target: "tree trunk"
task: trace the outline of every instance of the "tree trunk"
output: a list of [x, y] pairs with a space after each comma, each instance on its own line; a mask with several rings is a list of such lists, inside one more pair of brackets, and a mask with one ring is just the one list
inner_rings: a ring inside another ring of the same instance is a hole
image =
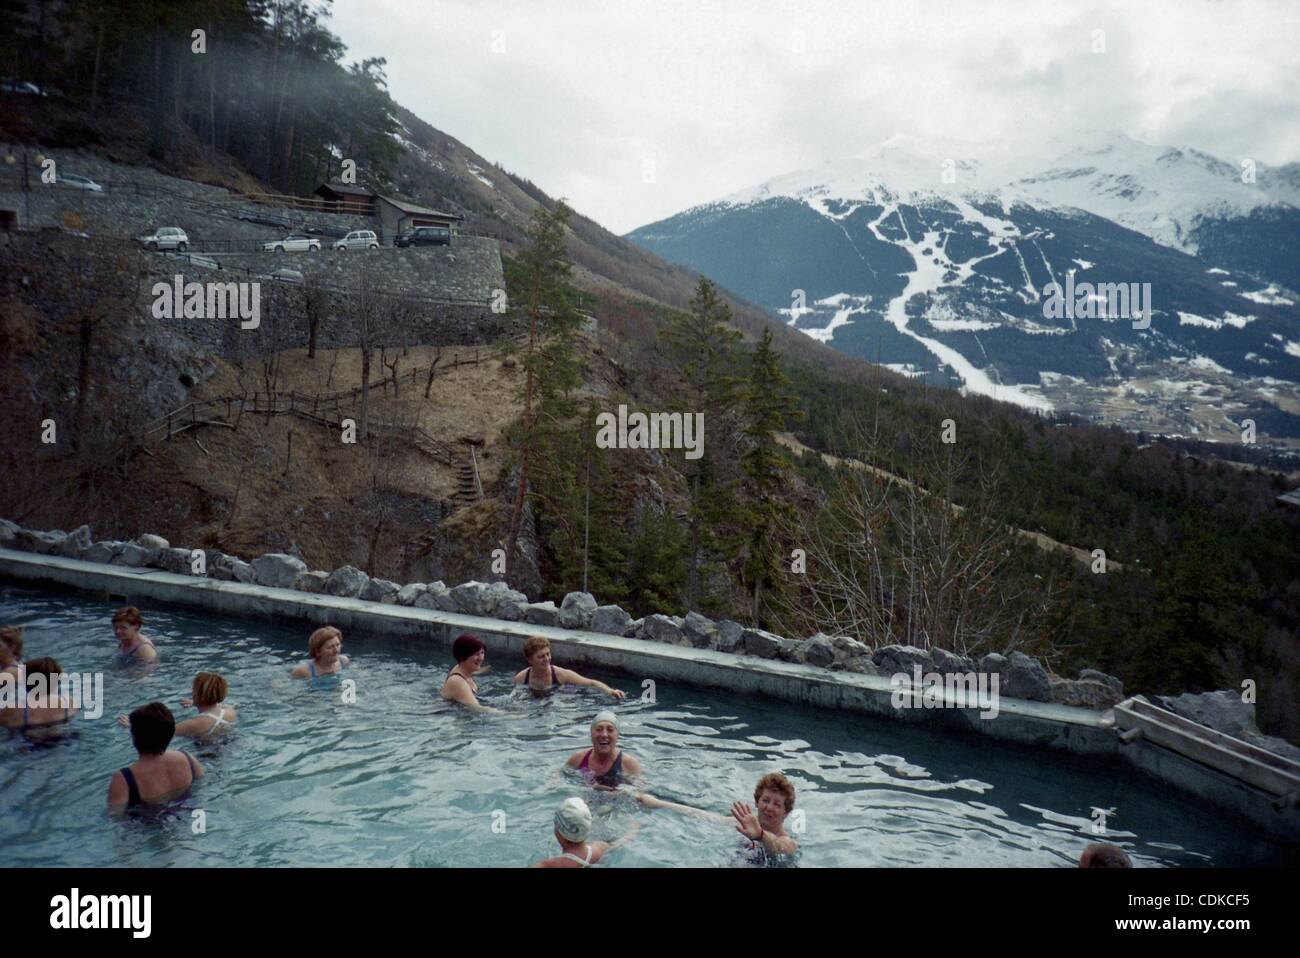
[[362, 345], [362, 372], [360, 437], [363, 442], [368, 438], [368, 412], [370, 384], [369, 386], [372, 348], [368, 343]]
[[105, 29], [104, 15], [101, 11], [98, 27], [92, 78], [90, 104], [90, 115], [95, 115], [97, 102], [98, 86], [102, 60], [102, 53]]
[[[507, 575], [511, 575], [513, 571], [515, 549], [522, 519], [522, 514], [527, 483], [532, 437], [532, 403], [534, 387], [534, 365], [530, 362], [527, 376], [524, 417], [524, 435], [518, 482], [506, 545]], [[528, 350], [530, 357], [534, 351], [536, 339], [537, 309], [536, 294], [529, 310], [530, 320]]]

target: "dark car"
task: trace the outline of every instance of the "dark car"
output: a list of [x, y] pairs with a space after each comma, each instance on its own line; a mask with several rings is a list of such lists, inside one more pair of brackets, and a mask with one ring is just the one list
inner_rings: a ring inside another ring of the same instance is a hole
[[451, 245], [451, 233], [448, 227], [417, 227], [412, 231], [398, 236], [394, 241], [394, 245], [399, 248], [419, 246]]

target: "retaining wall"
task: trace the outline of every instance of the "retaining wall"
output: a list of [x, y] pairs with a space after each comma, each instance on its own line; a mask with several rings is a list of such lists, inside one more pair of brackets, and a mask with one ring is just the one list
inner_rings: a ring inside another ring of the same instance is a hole
[[1160, 781], [1215, 804], [1224, 811], [1292, 842], [1300, 841], [1300, 807], [1276, 808], [1269, 794], [1146, 740], [1121, 746], [1109, 712], [1002, 698], [996, 719], [979, 719], [976, 709], [894, 709], [889, 677], [827, 671], [821, 668], [580, 631], [180, 575], [152, 569], [109, 565], [0, 549], [0, 577], [33, 585], [54, 586], [94, 594], [116, 604], [159, 602], [235, 616], [334, 625], [346, 631], [401, 636], [449, 649], [455, 635], [467, 630], [481, 637], [494, 653], [520, 657], [526, 637], [540, 634], [550, 641], [558, 664], [591, 665], [624, 672], [637, 680], [674, 681], [885, 718], [929, 724], [1018, 744], [1053, 748], [1104, 759], [1118, 757]]

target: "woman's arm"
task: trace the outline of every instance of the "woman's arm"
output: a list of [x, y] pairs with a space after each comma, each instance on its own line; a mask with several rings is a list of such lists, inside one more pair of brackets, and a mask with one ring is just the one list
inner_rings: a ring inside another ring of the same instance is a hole
[[660, 808], [667, 809], [718, 824], [727, 824], [731, 822], [732, 818], [689, 806], [660, 799], [648, 793], [640, 793], [635, 797], [638, 801], [650, 808]]
[[199, 737], [206, 733], [211, 727], [211, 722], [203, 722], [198, 716], [181, 721], [175, 725], [175, 735], [185, 737]]
[[307, 664], [303, 663], [292, 668], [289, 673], [291, 678], [307, 678], [310, 674]]
[[621, 690], [614, 689], [606, 684], [597, 680], [585, 677], [574, 671], [556, 667], [556, 675], [561, 684], [570, 684], [595, 688], [605, 694], [622, 701], [625, 697], [625, 693]]
[[107, 803], [108, 807], [125, 806], [129, 799], [129, 789], [122, 774], [119, 770], [111, 777]]

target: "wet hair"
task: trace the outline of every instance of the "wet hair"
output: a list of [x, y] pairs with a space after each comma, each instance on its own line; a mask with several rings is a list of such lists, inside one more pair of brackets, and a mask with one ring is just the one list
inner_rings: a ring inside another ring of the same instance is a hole
[[138, 629], [142, 626], [143, 620], [140, 611], [135, 606], [129, 606], [117, 610], [112, 617], [112, 621], [115, 626], [119, 622], [124, 622]]
[[160, 702], [152, 702], [133, 711], [129, 717], [130, 728], [134, 746], [140, 755], [160, 755], [165, 751], [175, 734], [175, 718], [166, 705]]
[[785, 775], [779, 772], [774, 772], [763, 776], [759, 781], [755, 789], [754, 799], [757, 804], [762, 793], [769, 790], [778, 792], [783, 796], [785, 808], [787, 814], [794, 809], [796, 797], [795, 789], [793, 785]]
[[23, 642], [22, 635], [23, 627], [19, 626], [7, 626], [0, 629], [0, 639], [10, 650], [15, 658], [21, 659], [23, 648]]
[[42, 657], [29, 661], [26, 665], [26, 672], [29, 684], [34, 676], [43, 676], [47, 679], [53, 679], [62, 673], [61, 665], [52, 657]]
[[451, 652], [458, 663], [463, 662], [486, 648], [485, 644], [477, 637], [467, 634], [462, 634], [454, 641]]
[[342, 633], [337, 627], [327, 626], [316, 630], [309, 636], [309, 654], [312, 659], [318, 659], [320, 650], [326, 643], [335, 638], [342, 642]]
[[523, 646], [523, 654], [526, 659], [531, 659], [534, 654], [544, 649], [549, 649], [549, 642], [545, 637], [539, 636], [530, 636], [525, 642]]
[[228, 683], [220, 674], [204, 671], [196, 675], [192, 685], [195, 704], [199, 707], [207, 707], [223, 702], [228, 692]]
[[1079, 861], [1079, 868], [1132, 868], [1132, 862], [1128, 855], [1119, 847], [1108, 843], [1091, 843], [1084, 850]]

